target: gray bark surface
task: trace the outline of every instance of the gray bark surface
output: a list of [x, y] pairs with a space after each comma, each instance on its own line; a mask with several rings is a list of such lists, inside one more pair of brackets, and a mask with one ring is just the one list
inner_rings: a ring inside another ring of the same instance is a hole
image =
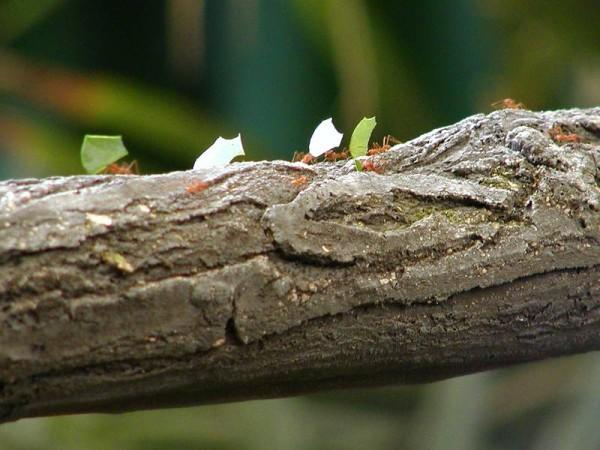
[[[291, 395], [333, 388], [430, 381], [522, 362], [600, 349], [600, 108], [546, 112], [508, 110], [473, 116], [370, 158], [383, 172], [356, 172], [351, 161], [310, 165], [282, 161], [232, 164], [224, 168], [142, 176], [78, 176], [0, 182], [0, 417], [3, 422], [25, 417], [82, 412], [111, 412]], [[552, 138], [550, 130], [557, 125], [581, 142], [560, 142]], [[210, 186], [193, 194], [185, 189], [200, 180]]]

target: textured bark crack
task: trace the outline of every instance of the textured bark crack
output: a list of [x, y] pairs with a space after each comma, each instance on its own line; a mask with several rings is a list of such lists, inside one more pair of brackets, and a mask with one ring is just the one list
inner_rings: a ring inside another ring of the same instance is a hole
[[[508, 110], [473, 117], [429, 133], [371, 158], [384, 172], [356, 173], [352, 160], [312, 165], [278, 162], [232, 164], [224, 169], [182, 172], [151, 176], [89, 176], [1, 182], [0, 187], [0, 411], [6, 420], [39, 415], [97, 411], [115, 411], [287, 395], [331, 388], [431, 380], [516, 363], [600, 348], [600, 187], [598, 183], [600, 152], [600, 109], [539, 112]], [[553, 140], [551, 131], [556, 125], [579, 135], [581, 142], [563, 144]], [[202, 179], [210, 187], [192, 195], [185, 187]], [[305, 184], [292, 183], [300, 174], [308, 178]]]

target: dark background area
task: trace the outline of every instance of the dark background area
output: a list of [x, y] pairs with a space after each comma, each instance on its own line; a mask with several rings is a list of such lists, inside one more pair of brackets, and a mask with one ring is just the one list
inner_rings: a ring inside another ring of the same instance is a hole
[[[219, 136], [232, 137], [241, 131], [248, 159], [291, 159], [294, 151], [305, 151], [314, 126], [329, 116], [347, 136], [361, 117], [377, 115], [376, 141], [388, 133], [404, 141], [475, 113], [490, 112], [492, 102], [511, 96], [533, 110], [600, 105], [600, 9], [596, 1], [488, 0], [477, 1], [309, 0], [89, 0], [0, 0], [0, 179], [84, 173], [78, 157], [83, 134], [121, 134], [133, 158], [138, 160], [142, 174], [190, 169], [196, 157]], [[330, 393], [307, 397], [111, 416], [94, 415], [26, 420], [0, 428], [0, 449], [266, 449], [388, 449], [600, 449], [600, 359], [597, 353], [471, 376], [429, 385]]]

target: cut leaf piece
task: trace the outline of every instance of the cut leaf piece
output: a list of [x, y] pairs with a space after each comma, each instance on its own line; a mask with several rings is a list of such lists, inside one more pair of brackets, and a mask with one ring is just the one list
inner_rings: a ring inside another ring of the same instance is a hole
[[101, 172], [109, 165], [126, 156], [128, 152], [123, 143], [122, 136], [86, 135], [85, 134], [81, 149], [81, 163], [88, 174], [95, 174]]
[[369, 141], [373, 130], [376, 125], [376, 121], [375, 116], [371, 118], [363, 118], [356, 126], [351, 137], [349, 150], [354, 159], [367, 154]]
[[196, 159], [193, 169], [207, 168], [224, 166], [231, 162], [235, 157], [245, 155], [241, 140], [241, 134], [238, 134], [238, 136], [231, 139], [227, 139], [220, 137]]
[[314, 131], [309, 144], [309, 152], [313, 157], [317, 157], [334, 148], [339, 146], [343, 136], [343, 134], [338, 131], [333, 124], [332, 117], [321, 122]]

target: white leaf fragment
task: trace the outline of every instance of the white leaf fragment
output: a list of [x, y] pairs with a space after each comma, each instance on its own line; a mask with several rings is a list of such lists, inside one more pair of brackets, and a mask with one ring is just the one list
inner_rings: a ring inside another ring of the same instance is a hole
[[333, 124], [332, 117], [321, 122], [314, 131], [309, 144], [309, 152], [313, 157], [317, 157], [328, 151], [340, 145], [343, 135], [343, 134], [338, 131]]
[[224, 166], [231, 162], [235, 157], [245, 155], [241, 140], [241, 136], [239, 133], [238, 136], [232, 139], [225, 139], [220, 137], [196, 159], [193, 169], [198, 169]]

